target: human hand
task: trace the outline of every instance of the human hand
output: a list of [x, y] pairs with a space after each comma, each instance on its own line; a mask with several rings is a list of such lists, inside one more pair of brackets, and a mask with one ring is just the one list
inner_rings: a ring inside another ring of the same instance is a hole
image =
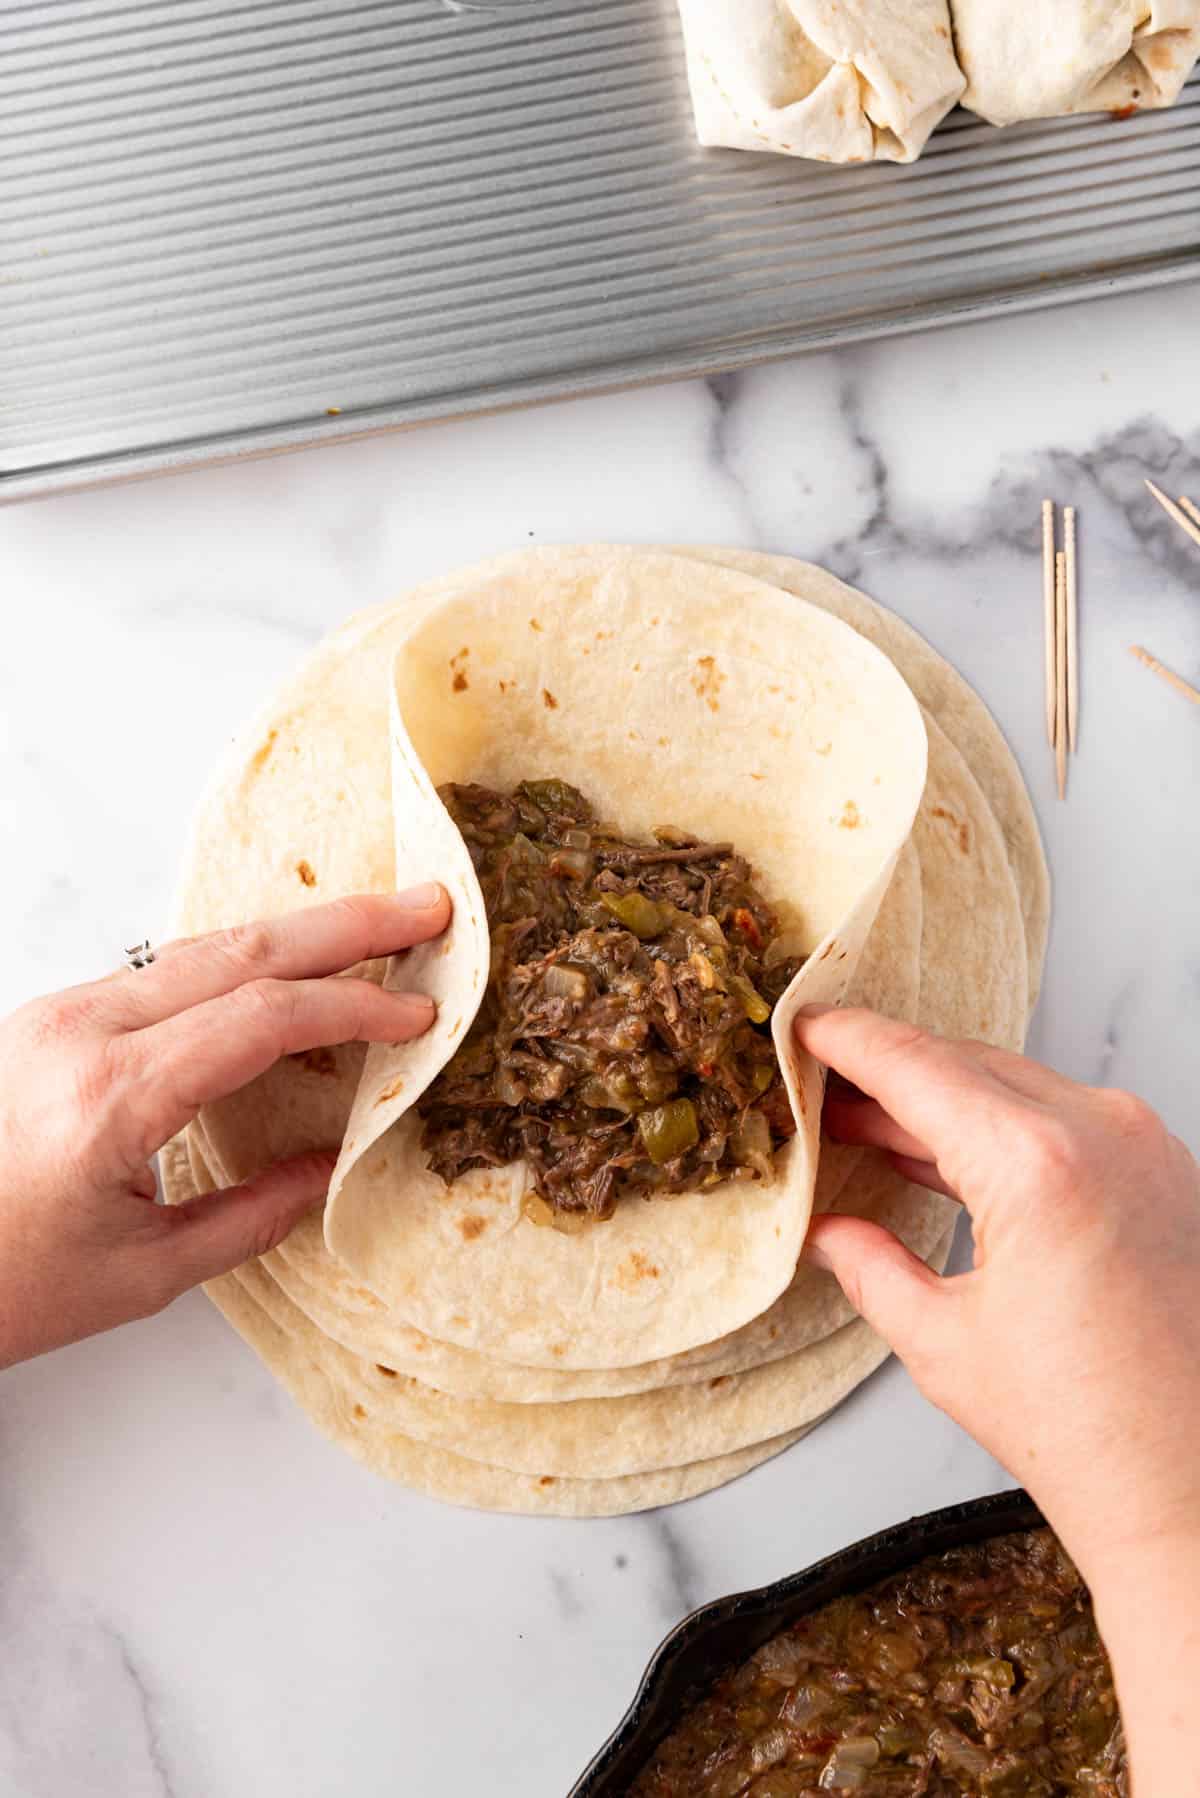
[[1032, 1491], [1093, 1583], [1111, 1556], [1127, 1556], [1152, 1541], [1197, 1541], [1200, 1513], [1200, 1169], [1147, 1105], [1125, 1093], [1082, 1086], [1021, 1057], [977, 1044], [948, 1042], [863, 1010], [811, 1010], [796, 1022], [799, 1042], [868, 1098], [829, 1082], [825, 1126], [836, 1139], [882, 1148], [906, 1176], [960, 1198], [973, 1218], [975, 1270], [939, 1279], [878, 1224], [837, 1214], [814, 1219], [806, 1253], [838, 1277], [851, 1302], [897, 1350], [925, 1394], [958, 1421]]
[[325, 1194], [337, 1149], [280, 1163], [243, 1184], [170, 1209], [156, 1204], [151, 1156], [201, 1108], [246, 1084], [284, 1055], [353, 1040], [400, 1042], [421, 1035], [433, 1021], [434, 1005], [423, 995], [385, 991], [369, 979], [324, 977], [437, 936], [449, 922], [450, 904], [441, 887], [398, 895], [346, 898], [279, 919], [165, 945], [152, 964], [32, 1002], [0, 1024], [0, 1367], [162, 1308], [187, 1289], [275, 1246]]

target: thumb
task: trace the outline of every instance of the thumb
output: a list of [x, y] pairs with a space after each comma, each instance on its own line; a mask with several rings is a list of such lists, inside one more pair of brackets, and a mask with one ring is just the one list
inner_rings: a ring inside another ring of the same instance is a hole
[[167, 1279], [177, 1294], [269, 1251], [281, 1242], [305, 1214], [325, 1199], [337, 1153], [320, 1151], [296, 1156], [271, 1166], [239, 1185], [213, 1192], [161, 1211], [166, 1231], [161, 1251], [168, 1262]]
[[923, 1362], [929, 1358], [935, 1333], [940, 1333], [949, 1296], [940, 1278], [884, 1227], [860, 1217], [821, 1214], [813, 1219], [804, 1249], [804, 1259], [834, 1275], [851, 1305], [906, 1362]]

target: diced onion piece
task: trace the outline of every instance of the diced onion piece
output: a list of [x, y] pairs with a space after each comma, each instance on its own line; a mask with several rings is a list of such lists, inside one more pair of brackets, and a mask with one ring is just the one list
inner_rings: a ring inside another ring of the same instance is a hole
[[869, 1772], [877, 1765], [880, 1757], [879, 1745], [875, 1737], [848, 1737], [835, 1747], [821, 1772], [818, 1783], [823, 1790], [850, 1789], [861, 1789], [867, 1785]]
[[554, 1211], [534, 1189], [528, 1188], [522, 1196], [520, 1208], [523, 1216], [537, 1227], [553, 1227], [555, 1220]]
[[744, 1114], [732, 1139], [731, 1145], [735, 1160], [740, 1166], [752, 1168], [762, 1178], [768, 1178], [772, 1171], [770, 1127], [764, 1114], [756, 1108], [751, 1108]]
[[761, 1773], [777, 1765], [786, 1758], [790, 1743], [788, 1730], [777, 1726], [756, 1737], [751, 1747], [751, 1766], [754, 1773]]
[[542, 983], [545, 991], [549, 996], [568, 1000], [575, 1004], [585, 1004], [591, 994], [591, 983], [586, 971], [562, 962], [551, 964], [544, 974]]
[[551, 859], [550, 868], [553, 874], [584, 882], [589, 879], [593, 870], [593, 858], [589, 852], [581, 849], [562, 848], [555, 851]]
[[695, 950], [690, 954], [688, 964], [696, 976], [702, 989], [712, 992], [718, 985], [718, 976], [712, 962], [706, 954], [699, 950]]
[[513, 1069], [502, 1062], [497, 1069], [495, 1077], [495, 1094], [501, 1104], [516, 1107], [523, 1103], [528, 1095], [528, 1087], [517, 1075]]

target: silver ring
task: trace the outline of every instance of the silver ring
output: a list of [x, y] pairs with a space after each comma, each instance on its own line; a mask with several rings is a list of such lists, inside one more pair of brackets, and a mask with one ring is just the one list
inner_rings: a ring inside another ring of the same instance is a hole
[[125, 949], [124, 954], [126, 966], [132, 970], [140, 970], [152, 964], [156, 959], [154, 951], [148, 939], [137, 945]]

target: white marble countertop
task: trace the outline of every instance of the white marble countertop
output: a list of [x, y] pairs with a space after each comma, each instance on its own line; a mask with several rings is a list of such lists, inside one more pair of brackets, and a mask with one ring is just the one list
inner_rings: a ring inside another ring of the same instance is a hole
[[[1132, 662], [1132, 640], [1200, 682], [1200, 555], [1144, 495], [1142, 476], [1200, 497], [1197, 290], [1184, 288], [798, 361], [707, 384], [678, 385], [53, 500], [0, 514], [0, 715], [4, 770], [1, 1006], [108, 968], [126, 942], [160, 930], [188, 808], [220, 747], [282, 670], [345, 614], [433, 573], [504, 547], [559, 540], [722, 541], [788, 551], [826, 563], [905, 615], [976, 683], [1011, 738], [1035, 793], [1056, 881], [1055, 930], [1033, 1049], [1072, 1075], [1136, 1087], [1196, 1146], [1200, 1066], [1200, 714]], [[921, 1399], [893, 1363], [808, 1441], [736, 1485], [668, 1513], [579, 1525], [454, 1512], [386, 1485], [325, 1444], [203, 1299], [193, 1295], [159, 1318], [9, 1372], [0, 1383], [0, 1619], [0, 1793], [29, 1798], [393, 1798], [396, 1793], [560, 1798], [617, 1719], [656, 1640], [698, 1601], [776, 1577], [899, 1517], [1007, 1483], [999, 1467]], [[1081, 743], [1067, 806], [1056, 804], [1041, 720], [1038, 502], [1046, 492], [1080, 507], [1083, 628]]]

